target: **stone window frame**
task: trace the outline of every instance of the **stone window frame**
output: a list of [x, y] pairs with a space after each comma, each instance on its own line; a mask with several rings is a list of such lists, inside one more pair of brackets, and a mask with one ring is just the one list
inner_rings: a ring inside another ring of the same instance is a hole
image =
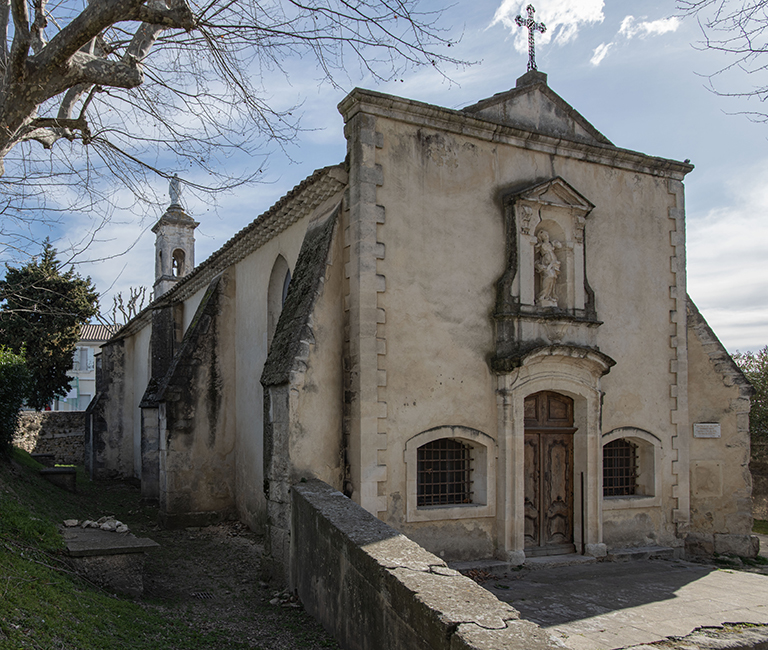
[[[636, 491], [635, 495], [615, 496], [603, 496], [603, 510], [614, 510], [630, 508], [640, 508], [661, 506], [661, 464], [662, 442], [659, 437], [648, 431], [634, 427], [619, 427], [602, 435], [602, 446], [619, 439], [624, 439], [636, 445], [637, 470], [636, 483]], [[602, 485], [602, 453], [600, 457], [601, 465], [600, 479]]]
[[[415, 435], [406, 441], [404, 452], [407, 488], [406, 499], [406, 522], [424, 522], [459, 519], [494, 517], [496, 508], [496, 469], [498, 449], [496, 441], [490, 436], [478, 430], [462, 426], [448, 426], [434, 427]], [[428, 443], [444, 438], [453, 439], [472, 447], [473, 461], [472, 467], [473, 485], [473, 503], [463, 504], [418, 506], [418, 449]]]

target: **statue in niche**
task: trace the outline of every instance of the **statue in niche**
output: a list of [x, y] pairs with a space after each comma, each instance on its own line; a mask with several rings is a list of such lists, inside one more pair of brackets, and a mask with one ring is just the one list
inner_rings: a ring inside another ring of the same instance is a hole
[[560, 273], [560, 264], [555, 253], [556, 249], [562, 248], [562, 244], [555, 240], [551, 240], [547, 231], [542, 229], [538, 232], [535, 250], [538, 256], [535, 262], [535, 269], [540, 279], [540, 290], [536, 300], [537, 305], [541, 307], [557, 307], [557, 298], [555, 294], [556, 283]]

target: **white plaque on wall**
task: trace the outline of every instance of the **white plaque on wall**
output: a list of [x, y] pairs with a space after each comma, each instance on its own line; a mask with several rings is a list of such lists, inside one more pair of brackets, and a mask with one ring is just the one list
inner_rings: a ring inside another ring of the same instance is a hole
[[697, 438], [721, 438], [721, 428], [719, 423], [694, 423], [693, 428], [693, 435]]

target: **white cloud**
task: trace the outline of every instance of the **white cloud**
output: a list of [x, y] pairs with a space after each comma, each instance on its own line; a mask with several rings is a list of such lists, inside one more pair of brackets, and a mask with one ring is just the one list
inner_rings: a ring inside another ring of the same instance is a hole
[[756, 350], [768, 344], [768, 257], [765, 253], [765, 243], [768, 239], [768, 224], [764, 217], [768, 209], [768, 161], [763, 160], [762, 165], [741, 173], [742, 180], [732, 183], [735, 199], [730, 207], [714, 209], [701, 219], [689, 218], [687, 255], [689, 293], [720, 339], [729, 350]]
[[613, 42], [609, 43], [603, 43], [596, 48], [595, 49], [592, 57], [589, 62], [594, 66], [598, 66], [606, 56], [609, 50], [614, 44]]
[[628, 15], [622, 21], [619, 33], [629, 39], [637, 35], [641, 37], [659, 35], [676, 31], [680, 25], [680, 19], [676, 17], [665, 18], [652, 21], [638, 21], [633, 15]]
[[[553, 40], [560, 46], [576, 37], [580, 28], [586, 24], [603, 22], [604, 17], [603, 10], [604, 0], [540, 0], [537, 4], [535, 18], [537, 22], [543, 22], [546, 26], [546, 33], [537, 36], [537, 43], [546, 44]], [[515, 17], [519, 15], [526, 16], [525, 8], [530, 0], [502, 0], [493, 18], [492, 25], [500, 22], [515, 33], [515, 49], [520, 52], [528, 51], [528, 31], [516, 25]]]
[[[680, 25], [680, 20], [674, 17], [660, 19], [653, 21], [639, 20], [631, 15], [627, 15], [622, 21], [617, 36], [622, 36], [629, 40], [637, 36], [644, 38], [647, 36], [655, 36], [676, 31]], [[611, 47], [617, 44], [615, 40], [614, 42], [600, 44], [594, 51], [590, 61], [591, 64], [596, 67], [603, 61]]]

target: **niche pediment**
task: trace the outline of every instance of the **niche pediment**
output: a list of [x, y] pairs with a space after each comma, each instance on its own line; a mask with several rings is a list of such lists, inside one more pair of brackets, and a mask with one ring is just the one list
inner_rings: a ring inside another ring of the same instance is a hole
[[552, 207], [565, 208], [585, 218], [595, 206], [590, 202], [559, 176], [552, 179], [528, 188], [512, 196], [521, 200]]
[[588, 283], [586, 271], [585, 230], [588, 216], [595, 206], [560, 176], [522, 188], [504, 197], [507, 260], [505, 272], [497, 283], [497, 297], [495, 318], [497, 322], [497, 354], [515, 353], [542, 345], [567, 343], [585, 347], [594, 347], [594, 327], [600, 324], [596, 315], [594, 293]]

